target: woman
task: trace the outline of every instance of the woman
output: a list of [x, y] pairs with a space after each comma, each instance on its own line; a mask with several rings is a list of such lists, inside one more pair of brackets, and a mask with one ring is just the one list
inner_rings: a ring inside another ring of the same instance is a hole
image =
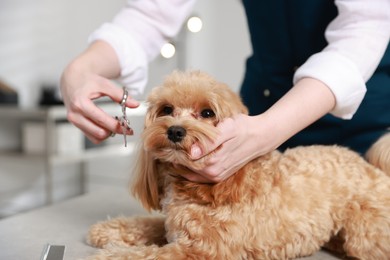
[[[387, 132], [390, 125], [390, 54], [388, 46], [390, 34], [390, 0], [357, 0], [353, 1], [343, 0], [335, 1], [325, 0], [307, 1], [303, 0], [287, 1], [282, 0], [264, 1], [243, 0], [252, 41], [253, 54], [247, 61], [245, 75], [241, 90], [243, 100], [250, 110], [250, 116], [242, 115], [223, 121], [217, 126], [222, 132], [206, 152], [194, 145], [192, 149], [192, 158], [197, 159], [217, 148], [207, 167], [197, 175], [186, 176], [189, 180], [205, 182], [217, 182], [226, 178], [251, 159], [277, 148], [283, 149], [298, 145], [321, 144], [341, 144], [362, 153], [380, 136]], [[142, 92], [147, 76], [147, 63], [156, 56], [162, 44], [177, 33], [193, 6], [194, 0], [183, 0], [169, 1], [157, 0], [153, 1], [130, 1], [112, 21], [104, 25], [92, 34], [90, 47], [72, 62], [63, 73], [61, 87], [64, 101], [69, 113], [68, 119], [81, 129], [93, 141], [97, 143], [105, 139], [113, 132], [122, 133], [117, 121], [97, 108], [91, 100], [106, 95], [118, 103], [122, 99], [122, 90], [112, 85], [109, 79], [120, 77], [123, 85], [127, 86], [132, 95]], [[129, 108], [138, 106], [138, 101], [129, 98], [126, 104]]]

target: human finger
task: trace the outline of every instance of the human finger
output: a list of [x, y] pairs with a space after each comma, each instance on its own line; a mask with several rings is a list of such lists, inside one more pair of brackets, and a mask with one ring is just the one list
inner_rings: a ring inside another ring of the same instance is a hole
[[232, 118], [228, 118], [220, 122], [217, 126], [218, 131], [219, 129], [219, 134], [216, 139], [207, 143], [202, 147], [197, 143], [193, 144], [191, 147], [191, 159], [196, 160], [197, 160], [209, 154], [214, 151], [224, 143], [228, 141], [234, 137], [234, 121]]
[[[140, 104], [137, 100], [133, 99], [129, 94], [127, 89], [125, 87], [121, 88], [113, 84], [110, 80], [105, 79], [104, 78], [105, 82], [100, 89], [101, 95], [107, 96], [115, 102], [121, 104], [124, 100], [125, 102], [126, 107], [132, 108], [137, 108]], [[125, 93], [126, 90], [126, 95]]]
[[214, 182], [206, 177], [205, 177], [200, 174], [194, 173], [190, 173], [186, 174], [182, 174], [183, 177], [188, 180], [192, 182], [201, 183], [212, 183]]
[[[68, 120], [70, 121], [78, 127], [88, 136], [96, 140], [102, 140], [103, 138], [108, 136], [108, 133], [119, 133], [123, 134], [122, 130], [118, 123], [118, 121], [97, 106], [92, 100], [96, 99], [103, 96], [108, 96], [116, 102], [122, 104], [122, 100], [126, 100], [126, 106], [131, 107], [139, 107], [139, 102], [126, 95], [124, 97], [124, 91], [105, 78], [95, 78], [93, 91], [86, 95], [82, 92], [74, 98], [70, 99], [68, 113]], [[131, 135], [132, 131], [129, 130], [125, 133]], [[94, 123], [95, 125], [90, 124], [90, 122]], [[90, 85], [88, 89], [92, 89]]]
[[[116, 133], [118, 131], [113, 131], [100, 126], [90, 119], [83, 114], [79, 113], [73, 113], [73, 112], [68, 114], [68, 120], [82, 131], [86, 137], [96, 144], [99, 143], [104, 140], [111, 134], [114, 132]], [[118, 125], [118, 124], [114, 118], [113, 126], [115, 129], [115, 124]], [[108, 118], [112, 121], [113, 118]]]

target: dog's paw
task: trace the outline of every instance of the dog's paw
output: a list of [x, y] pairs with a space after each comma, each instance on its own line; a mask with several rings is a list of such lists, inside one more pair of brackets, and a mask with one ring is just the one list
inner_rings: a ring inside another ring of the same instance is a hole
[[118, 218], [98, 223], [93, 225], [90, 229], [87, 236], [87, 243], [95, 247], [102, 248], [106, 247], [109, 244], [127, 245], [129, 243], [125, 243], [123, 239], [123, 233], [126, 229], [125, 220]]
[[121, 217], [113, 219], [107, 221], [98, 223], [92, 226], [87, 236], [87, 243], [95, 247], [104, 248], [109, 244], [115, 244], [120, 246], [149, 245], [156, 244], [160, 246], [166, 244], [164, 224], [164, 219], [160, 217], [136, 217], [128, 218]]

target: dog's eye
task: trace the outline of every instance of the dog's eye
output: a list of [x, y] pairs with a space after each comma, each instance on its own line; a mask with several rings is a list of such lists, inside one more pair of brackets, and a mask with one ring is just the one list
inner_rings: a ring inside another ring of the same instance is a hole
[[210, 118], [215, 116], [215, 114], [213, 110], [209, 109], [205, 109], [203, 110], [202, 110], [200, 114], [201, 114], [201, 117], [206, 118]]
[[171, 115], [173, 112], [173, 107], [169, 106], [164, 106], [161, 110], [160, 114], [163, 115]]

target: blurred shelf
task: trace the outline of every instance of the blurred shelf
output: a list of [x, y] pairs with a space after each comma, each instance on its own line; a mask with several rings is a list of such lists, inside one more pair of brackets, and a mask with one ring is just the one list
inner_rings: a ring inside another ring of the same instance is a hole
[[[101, 159], [113, 157], [128, 156], [132, 155], [135, 151], [136, 143], [128, 143], [126, 148], [124, 145], [107, 145], [99, 147], [93, 148], [89, 148], [79, 152], [71, 153], [58, 154], [50, 155], [49, 158], [51, 164], [57, 164], [78, 163], [95, 159]], [[0, 151], [0, 157], [3, 159], [12, 160], [23, 160], [24, 162], [28, 160], [43, 160], [46, 155], [44, 154], [29, 154], [18, 151]]]
[[[79, 163], [81, 167], [82, 185], [85, 189], [84, 177], [85, 173], [83, 165], [90, 160], [122, 156], [128, 156], [135, 152], [136, 141], [129, 141], [126, 148], [123, 144], [108, 144], [91, 148], [86, 148], [70, 153], [60, 153], [56, 154], [54, 146], [54, 142], [51, 137], [55, 131], [56, 125], [67, 120], [67, 111], [65, 106], [54, 106], [31, 108], [22, 108], [10, 105], [0, 105], [0, 125], [5, 119], [25, 122], [34, 121], [42, 122], [44, 125], [44, 152], [37, 154], [28, 154], [21, 151], [0, 151], [0, 159], [11, 160], [24, 160], [19, 163], [28, 163], [29, 160], [39, 160], [45, 163], [46, 188], [47, 204], [51, 204], [53, 197], [53, 189], [52, 184], [53, 176], [53, 167], [59, 164]], [[112, 102], [108, 103], [96, 102], [97, 106], [111, 116], [122, 116], [122, 110], [120, 105]], [[143, 117], [146, 113], [147, 107], [145, 102], [141, 102], [140, 107], [133, 109], [127, 108], [126, 112], [127, 116], [130, 120], [135, 117]]]
[[85, 161], [96, 159], [113, 157], [124, 156], [128, 156], [132, 154], [135, 150], [135, 143], [128, 143], [126, 148], [124, 145], [111, 145], [95, 148], [86, 149], [84, 152], [77, 153], [70, 155], [58, 155], [51, 157], [52, 162], [58, 164], [63, 163], [67, 163]]

